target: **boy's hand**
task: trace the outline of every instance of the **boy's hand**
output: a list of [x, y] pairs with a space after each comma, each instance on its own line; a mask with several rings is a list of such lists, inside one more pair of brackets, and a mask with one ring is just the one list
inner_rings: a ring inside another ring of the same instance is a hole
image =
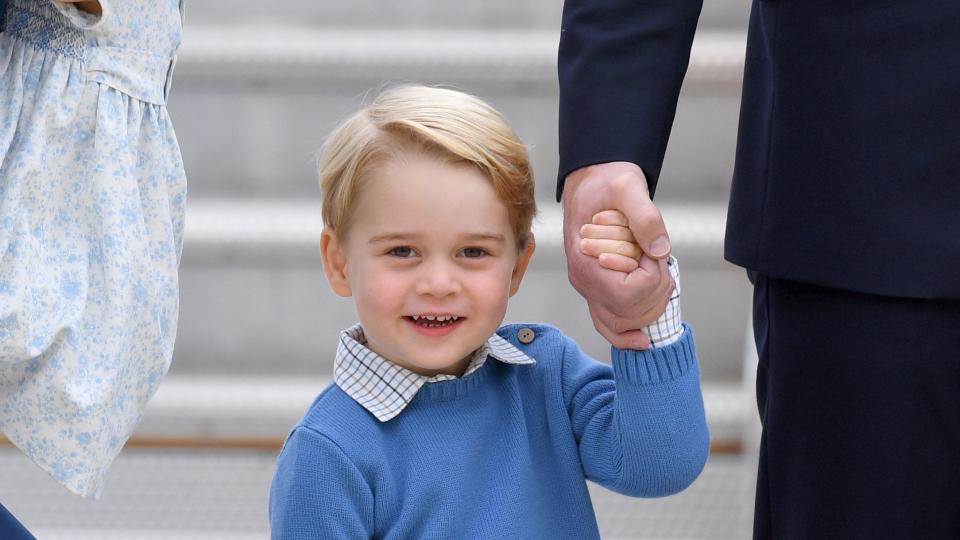
[[[571, 285], [586, 299], [592, 322], [599, 333], [619, 348], [644, 348], [650, 345], [641, 328], [657, 319], [669, 301], [671, 282], [666, 259], [670, 251], [669, 241], [659, 212], [650, 200], [645, 177], [637, 164], [623, 162], [610, 162], [583, 167], [567, 174], [563, 191], [564, 250], [567, 261], [567, 273]], [[607, 209], [617, 209], [627, 217], [633, 234], [644, 253], [637, 268], [630, 272], [612, 271], [598, 264], [594, 258], [580, 252], [580, 228], [591, 221], [591, 216]]]
[[607, 210], [596, 213], [592, 218], [592, 223], [583, 225], [579, 231], [582, 238], [579, 248], [582, 254], [598, 258], [600, 266], [608, 269], [627, 273], [639, 268], [639, 260], [643, 253], [630, 230], [626, 216], [617, 210]]
[[[626, 216], [617, 210], [605, 210], [593, 215], [591, 224], [583, 225], [580, 230], [581, 237], [580, 250], [582, 254], [597, 258], [600, 266], [612, 270], [628, 273], [639, 267], [639, 259], [644, 256], [629, 227]], [[641, 330], [649, 339], [650, 345], [655, 347], [668, 345], [681, 338], [683, 331], [679, 302], [679, 272], [675, 260], [671, 257], [668, 263], [671, 277], [671, 285], [674, 290], [663, 314], [655, 321]]]

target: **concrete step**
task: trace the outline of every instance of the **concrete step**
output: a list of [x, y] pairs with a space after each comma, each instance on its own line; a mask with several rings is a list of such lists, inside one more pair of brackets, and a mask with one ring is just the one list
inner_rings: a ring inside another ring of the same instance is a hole
[[[388, 83], [409, 81], [454, 86], [482, 96], [502, 110], [531, 149], [531, 158], [538, 180], [538, 199], [552, 200], [557, 166], [557, 114], [556, 61], [557, 31], [500, 30], [416, 30], [369, 28], [363, 30], [194, 26], [187, 35], [177, 67], [170, 108], [180, 140], [193, 195], [204, 197], [296, 198], [313, 196], [317, 192], [314, 168], [315, 154], [327, 133], [374, 91]], [[742, 31], [702, 31], [694, 44], [690, 65], [663, 171], [663, 197], [700, 200], [725, 198], [732, 170], [745, 39]]]
[[[403, 28], [443, 27], [452, 28], [497, 27], [539, 28], [559, 30], [563, 2], [556, 0], [493, 0], [466, 3], [431, 0], [406, 0], [402, 2], [386, 2], [379, 0], [355, 0], [351, 2], [286, 0], [259, 2], [252, 0], [203, 0], [187, 4], [188, 24], [230, 25], [245, 24], [288, 26], [294, 25], [353, 27], [390, 25]], [[704, 3], [700, 19], [700, 28], [727, 27], [746, 27], [751, 0], [711, 0]]]
[[[326, 285], [319, 258], [320, 211], [318, 202], [205, 200], [195, 197], [189, 201], [181, 279], [181, 311], [173, 374], [204, 374], [330, 376], [337, 334], [357, 320], [350, 300], [335, 296]], [[749, 286], [742, 271], [722, 261], [721, 249], [726, 205], [717, 202], [708, 204], [663, 204], [661, 209], [682, 267], [683, 315], [695, 327], [703, 374], [710, 379], [739, 380], [749, 305]], [[584, 350], [601, 360], [609, 357], [609, 345], [594, 331], [583, 300], [568, 283], [561, 247], [561, 215], [557, 205], [544, 205], [535, 230], [538, 240], [537, 252], [519, 293], [512, 299], [504, 322], [540, 321], [556, 325], [577, 340]]]

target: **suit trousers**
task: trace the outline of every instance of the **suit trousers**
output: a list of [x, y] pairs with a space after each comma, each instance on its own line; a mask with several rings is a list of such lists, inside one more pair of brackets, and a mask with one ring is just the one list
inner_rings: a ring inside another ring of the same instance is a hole
[[30, 534], [22, 524], [0, 503], [0, 539], [7, 540], [36, 540], [34, 536]]
[[754, 287], [754, 328], [758, 352], [757, 399], [763, 425], [754, 521], [754, 539], [783, 539], [960, 539], [960, 300], [907, 299], [857, 293], [782, 280], [750, 272]]

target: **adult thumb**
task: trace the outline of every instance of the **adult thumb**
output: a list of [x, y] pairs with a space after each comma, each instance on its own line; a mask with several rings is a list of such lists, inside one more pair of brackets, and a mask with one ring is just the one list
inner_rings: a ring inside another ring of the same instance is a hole
[[652, 201], [646, 199], [630, 205], [630, 212], [626, 214], [630, 228], [633, 233], [637, 243], [645, 254], [654, 259], [661, 259], [667, 257], [671, 250], [671, 244], [661, 214]]

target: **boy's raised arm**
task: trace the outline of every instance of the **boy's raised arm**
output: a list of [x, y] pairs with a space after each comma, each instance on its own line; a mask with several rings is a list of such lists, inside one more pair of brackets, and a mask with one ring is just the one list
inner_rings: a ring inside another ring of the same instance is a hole
[[691, 484], [701, 472], [709, 452], [709, 437], [705, 419], [694, 345], [690, 328], [685, 326], [681, 338], [669, 346], [641, 351], [612, 348], [612, 368], [586, 356], [572, 340], [567, 339], [564, 355], [562, 381], [564, 397], [578, 446], [581, 460], [586, 477], [615, 491], [634, 496], [657, 497], [679, 492]]
[[[677, 262], [671, 258], [669, 268], [674, 291], [660, 317], [644, 329], [653, 347], [643, 351], [612, 348], [612, 369], [586, 356], [573, 342], [568, 340], [564, 353], [562, 381], [564, 397], [578, 444], [581, 461], [587, 477], [614, 490], [636, 496], [663, 496], [683, 490], [700, 474], [708, 453], [709, 441], [699, 381], [699, 371], [691, 329], [680, 321], [680, 277]], [[625, 217], [617, 212], [602, 212], [594, 216], [592, 225], [585, 226], [581, 252], [597, 259], [597, 264], [613, 270], [637, 257], [636, 244], [625, 224]], [[628, 265], [619, 271], [631, 271]]]

